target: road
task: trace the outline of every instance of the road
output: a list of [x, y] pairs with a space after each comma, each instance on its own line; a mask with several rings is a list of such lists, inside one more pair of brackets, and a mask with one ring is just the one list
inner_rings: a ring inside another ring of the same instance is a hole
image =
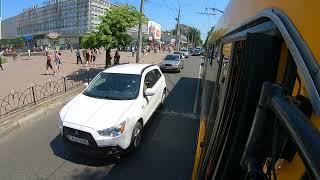
[[92, 159], [75, 154], [63, 146], [62, 141], [57, 128], [56, 122], [60, 108], [55, 109], [49, 112], [38, 120], [23, 127], [0, 139], [0, 179], [83, 179], [87, 180], [98, 179], [118, 180], [125, 179], [139, 180], [143, 179], [162, 180], [166, 179], [171, 180], [185, 180], [191, 178], [196, 147], [196, 143], [199, 120], [194, 112], [199, 73], [200, 57], [191, 57], [185, 61], [185, 67], [181, 73], [166, 73], [167, 86], [169, 91], [164, 108], [157, 111], [150, 122], [145, 128], [141, 147], [136, 151], [129, 154], [116, 162], [106, 159], [100, 160]]

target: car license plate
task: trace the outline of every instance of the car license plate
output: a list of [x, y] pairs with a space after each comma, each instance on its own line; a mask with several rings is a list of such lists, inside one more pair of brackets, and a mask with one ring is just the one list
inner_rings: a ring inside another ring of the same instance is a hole
[[67, 135], [67, 138], [71, 141], [82, 144], [86, 145], [90, 145], [89, 144], [88, 140], [80, 138], [75, 137], [73, 136]]

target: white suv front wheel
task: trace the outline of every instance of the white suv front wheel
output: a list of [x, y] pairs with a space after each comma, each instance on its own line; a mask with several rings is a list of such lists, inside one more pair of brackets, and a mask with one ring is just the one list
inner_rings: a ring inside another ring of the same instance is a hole
[[160, 105], [163, 106], [164, 104], [164, 103], [166, 96], [166, 89], [164, 89], [163, 92], [161, 99], [161, 101]]
[[135, 149], [138, 148], [141, 143], [142, 135], [142, 124], [139, 122], [137, 122], [133, 129], [131, 140], [131, 149]]

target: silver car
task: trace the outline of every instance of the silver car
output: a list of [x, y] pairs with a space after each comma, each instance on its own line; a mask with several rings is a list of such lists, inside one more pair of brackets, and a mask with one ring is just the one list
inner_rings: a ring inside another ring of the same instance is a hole
[[190, 54], [188, 49], [181, 49], [181, 51], [185, 57], [185, 58], [189, 58]]
[[172, 53], [174, 54], [183, 55], [181, 56], [183, 60], [184, 58], [185, 60], [185, 56], [183, 52], [179, 51], [176, 51]]
[[161, 72], [162, 71], [173, 71], [180, 72], [184, 67], [184, 62], [183, 58], [181, 54], [168, 54], [163, 60], [160, 65]]

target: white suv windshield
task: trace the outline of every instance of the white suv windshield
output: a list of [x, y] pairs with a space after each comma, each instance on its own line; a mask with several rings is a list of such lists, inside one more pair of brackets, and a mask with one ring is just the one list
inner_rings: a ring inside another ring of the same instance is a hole
[[141, 75], [129, 74], [105, 73], [101, 73], [92, 81], [86, 90], [83, 94], [90, 97], [107, 99], [118, 100], [128, 100], [137, 98], [139, 92]]

